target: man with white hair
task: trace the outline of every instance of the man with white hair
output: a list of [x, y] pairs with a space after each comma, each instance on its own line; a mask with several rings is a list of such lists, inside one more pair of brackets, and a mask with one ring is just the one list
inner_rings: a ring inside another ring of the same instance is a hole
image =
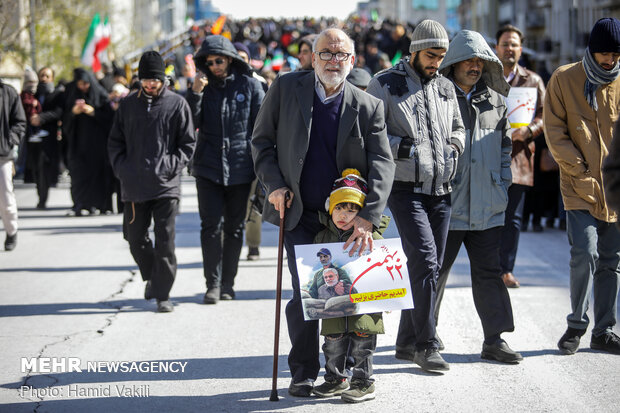
[[346, 229], [354, 228], [352, 235], [344, 245], [345, 249], [352, 244], [351, 254], [372, 247], [372, 227], [378, 228], [393, 178], [394, 166], [386, 134], [382, 102], [366, 94], [345, 81], [355, 61], [353, 41], [340, 29], [330, 28], [322, 32], [314, 42], [312, 59], [314, 70], [288, 73], [277, 78], [267, 92], [254, 126], [252, 149], [256, 173], [265, 187], [269, 202], [265, 202], [263, 219], [277, 225], [286, 212], [284, 240], [293, 287], [293, 297], [286, 308], [289, 335], [292, 345], [288, 360], [292, 378], [288, 393], [298, 397], [309, 397], [320, 368], [318, 322], [303, 320], [299, 280], [296, 269], [294, 245], [312, 244], [315, 237], [324, 227], [319, 220], [318, 211], [323, 210], [334, 182], [346, 168], [356, 168], [368, 183], [369, 192], [364, 207]]

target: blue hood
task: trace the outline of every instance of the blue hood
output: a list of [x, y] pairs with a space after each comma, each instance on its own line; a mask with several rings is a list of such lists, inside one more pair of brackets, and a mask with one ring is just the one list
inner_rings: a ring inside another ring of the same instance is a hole
[[232, 42], [225, 37], [220, 35], [210, 35], [205, 38], [199, 50], [194, 56], [195, 66], [210, 78], [212, 76], [206, 64], [206, 58], [210, 55], [218, 55], [230, 57], [232, 58], [231, 68], [236, 68], [240, 74], [247, 74], [251, 76], [251, 68], [238, 54]]

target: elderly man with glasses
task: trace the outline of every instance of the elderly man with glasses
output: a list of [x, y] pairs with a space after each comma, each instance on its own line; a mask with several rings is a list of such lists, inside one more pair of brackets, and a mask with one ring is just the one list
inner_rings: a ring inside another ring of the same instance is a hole
[[255, 176], [250, 144], [254, 124], [264, 93], [261, 83], [253, 78], [250, 66], [240, 57], [232, 43], [223, 36], [213, 35], [207, 37], [194, 57], [195, 65], [199, 69], [192, 87], [186, 97], [194, 117], [194, 123], [199, 130], [196, 151], [192, 165], [192, 173], [196, 178], [201, 226], [201, 241], [204, 273], [207, 290], [203, 300], [204, 304], [215, 304], [220, 300], [232, 300], [236, 297], [233, 287], [243, 242], [243, 232], [248, 196]]
[[[340, 29], [330, 28], [322, 32], [314, 41], [312, 57], [313, 71], [301, 71], [283, 75], [276, 79], [268, 91], [257, 119], [252, 141], [252, 148], [256, 171], [268, 194], [263, 213], [264, 220], [277, 225], [286, 212], [284, 242], [287, 252], [289, 270], [292, 276], [293, 296], [286, 309], [287, 324], [292, 346], [288, 360], [292, 378], [288, 393], [298, 397], [309, 397], [319, 371], [319, 338], [317, 321], [304, 321], [302, 309], [300, 287], [295, 261], [294, 245], [311, 244], [316, 236], [324, 227], [319, 221], [318, 211], [325, 210], [325, 201], [329, 196], [333, 183], [346, 168], [356, 168], [368, 183], [369, 190], [365, 205], [347, 229], [354, 228], [352, 236], [343, 244], [346, 249], [353, 244], [350, 253], [372, 247], [372, 227], [378, 227], [392, 183], [394, 166], [386, 133], [383, 106], [381, 102], [345, 81], [355, 61], [353, 41]], [[288, 191], [290, 199], [285, 196]]]

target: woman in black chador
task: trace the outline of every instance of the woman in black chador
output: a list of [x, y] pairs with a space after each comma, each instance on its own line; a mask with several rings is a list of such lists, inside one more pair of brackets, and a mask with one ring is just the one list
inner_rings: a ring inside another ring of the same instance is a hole
[[84, 210], [93, 215], [98, 210], [102, 213], [112, 213], [112, 196], [114, 185], [112, 172], [107, 153], [107, 139], [111, 126], [113, 112], [109, 103], [108, 94], [96, 80], [92, 74], [78, 67], [74, 72], [74, 81], [67, 85], [64, 103], [65, 107], [63, 119], [63, 137], [67, 139], [68, 151], [68, 166], [71, 177], [71, 194], [74, 205], [70, 214], [82, 215]]

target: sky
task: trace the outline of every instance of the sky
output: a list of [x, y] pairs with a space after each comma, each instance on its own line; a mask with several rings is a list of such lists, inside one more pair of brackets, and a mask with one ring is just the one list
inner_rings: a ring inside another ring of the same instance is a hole
[[212, 4], [216, 7], [224, 14], [231, 15], [236, 19], [242, 19], [250, 17], [299, 17], [308, 16], [312, 17], [329, 16], [333, 16], [343, 19], [356, 9], [357, 3], [362, 0], [311, 0], [307, 1], [283, 0], [212, 0]]

